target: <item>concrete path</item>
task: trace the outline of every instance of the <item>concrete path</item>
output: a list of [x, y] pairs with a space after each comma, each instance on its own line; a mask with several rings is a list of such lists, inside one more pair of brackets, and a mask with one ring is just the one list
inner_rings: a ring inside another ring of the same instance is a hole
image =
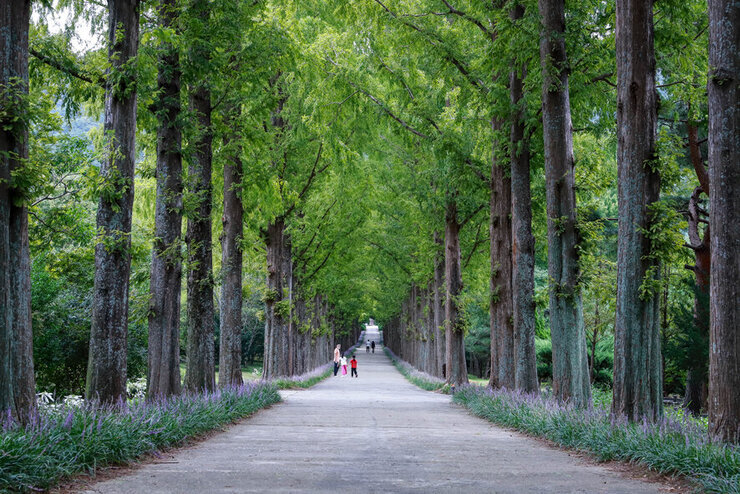
[[185, 449], [158, 463], [145, 465], [130, 474], [88, 486], [89, 493], [332, 492], [338, 493], [379, 492], [547, 493], [658, 493], [661, 486], [630, 479], [518, 434], [498, 428], [451, 403], [448, 396], [423, 391], [406, 382], [378, 347], [375, 354], [366, 354], [363, 346], [358, 352], [359, 378], [331, 377], [310, 390], [284, 392], [285, 401], [191, 448]]

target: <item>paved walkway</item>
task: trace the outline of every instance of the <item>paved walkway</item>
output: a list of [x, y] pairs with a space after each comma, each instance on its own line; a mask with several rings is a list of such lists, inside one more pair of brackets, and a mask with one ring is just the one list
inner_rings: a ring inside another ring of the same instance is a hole
[[284, 392], [285, 402], [261, 412], [225, 432], [160, 462], [143, 466], [130, 474], [89, 486], [91, 493], [329, 492], [342, 493], [367, 492], [553, 493], [658, 493], [661, 486], [625, 478], [603, 467], [590, 464], [565, 452], [550, 448], [535, 440], [498, 428], [451, 403], [448, 396], [423, 391], [408, 383], [392, 366], [380, 349], [368, 356], [363, 346], [358, 352], [359, 378], [331, 377], [310, 390]]

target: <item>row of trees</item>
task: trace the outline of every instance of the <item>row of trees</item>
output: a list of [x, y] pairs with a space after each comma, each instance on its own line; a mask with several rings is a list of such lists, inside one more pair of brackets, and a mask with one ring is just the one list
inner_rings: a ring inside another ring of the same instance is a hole
[[[219, 320], [219, 385], [239, 382], [244, 294], [257, 290], [264, 301], [264, 377], [294, 375], [328, 359], [334, 342], [349, 343], [360, 319], [372, 313], [385, 326], [386, 340], [419, 366], [456, 384], [467, 382], [465, 338], [473, 307], [483, 307], [490, 317], [490, 385], [537, 392], [535, 334], [552, 337], [553, 388], [559, 399], [585, 406], [590, 400], [587, 336], [591, 342], [591, 367], [599, 335], [614, 331], [614, 412], [633, 418], [662, 414], [662, 346], [674, 318], [669, 308], [683, 304], [684, 230], [696, 255], [697, 287], [710, 286], [710, 310], [703, 311], [699, 291], [693, 300], [695, 325], [711, 334], [709, 405], [713, 436], [736, 442], [740, 421], [731, 368], [737, 365], [736, 296], [731, 283], [737, 276], [735, 211], [737, 118], [736, 67], [737, 10], [730, 1], [713, 1], [708, 12], [701, 1], [666, 2], [656, 16], [652, 3], [590, 1], [567, 6], [561, 1], [452, 2], [444, 0], [328, 2], [162, 0], [155, 5], [113, 0], [104, 8], [72, 10], [108, 36], [103, 47], [75, 54], [66, 35], [51, 35], [42, 20], [30, 30], [28, 1], [5, 2], [2, 21], [19, 40], [0, 45], [4, 65], [21, 60], [3, 85], [3, 140], [17, 146], [3, 155], [0, 222], [7, 234], [7, 286], [19, 286], [2, 304], [29, 303], [30, 268], [62, 254], [39, 245], [36, 257], [12, 262], [26, 236], [11, 229], [16, 219], [40, 233], [50, 230], [42, 210], [72, 192], [65, 174], [50, 191], [41, 187], [57, 170], [43, 163], [43, 149], [55, 149], [51, 107], [58, 99], [66, 116], [74, 120], [81, 110], [104, 115], [103, 131], [92, 138], [98, 158], [84, 170], [79, 199], [96, 201], [95, 273], [92, 288], [87, 395], [108, 402], [123, 398], [127, 374], [129, 313], [144, 314], [148, 328], [147, 371], [150, 397], [180, 392], [181, 338], [186, 354], [185, 389], [214, 388], [215, 320]], [[3, 360], [1, 407], [23, 410], [14, 396], [33, 396], [30, 365], [31, 316], [21, 325], [9, 320], [25, 312], [13, 310], [1, 335], [9, 357], [13, 343], [27, 356]], [[687, 396], [707, 382], [700, 358], [689, 374]], [[138, 295], [139, 276], [150, 284], [143, 305]], [[710, 237], [701, 200], [709, 192]], [[180, 311], [184, 275], [187, 307]]]
[[[490, 385], [537, 392], [534, 346], [536, 304], [533, 214], [539, 207], [530, 194], [544, 192], [546, 222], [535, 217], [535, 228], [546, 223], [548, 316], [552, 348], [553, 390], [558, 399], [583, 406], [590, 402], [589, 364], [582, 298], [584, 288], [593, 293], [594, 260], [592, 211], [576, 210], [576, 200], [585, 198], [574, 149], [573, 107], [577, 111], [576, 133], [615, 133], [618, 174], [618, 217], [601, 221], [618, 221], [617, 245], [613, 411], [632, 420], [661, 417], [663, 394], [663, 330], [667, 325], [669, 280], [662, 266], [676, 262], [676, 240], [686, 235], [696, 255], [695, 271], [700, 289], [711, 279], [710, 310], [702, 316], [700, 291], [695, 295], [695, 325], [712, 327], [709, 357], [709, 393], [710, 435], [725, 441], [738, 441], [737, 393], [728, 385], [729, 365], [737, 365], [737, 328], [719, 323], [736, 317], [737, 295], [726, 275], [736, 276], [737, 261], [731, 250], [721, 254], [713, 248], [718, 227], [726, 241], [737, 241], [737, 227], [713, 225], [715, 210], [724, 211], [737, 184], [735, 160], [737, 95], [724, 74], [738, 63], [738, 51], [716, 40], [737, 36], [737, 6], [715, 1], [708, 12], [699, 5], [661, 7], [662, 29], [657, 26], [652, 2], [619, 1], [594, 5], [592, 11], [560, 2], [509, 2], [486, 7], [438, 2], [418, 2], [401, 6], [377, 2], [380, 13], [420, 49], [439, 55], [422, 70], [442, 74], [478, 105], [490, 107], [494, 160], [489, 174], [475, 165], [476, 149], [460, 150], [455, 157], [469, 176], [478, 176], [490, 185], [490, 312], [491, 348]], [[436, 336], [427, 282], [434, 279], [431, 267], [411, 285], [409, 298], [385, 326], [389, 345], [424, 370], [441, 375], [439, 362], [428, 362]], [[465, 383], [464, 354], [455, 346], [462, 328], [458, 309], [465, 299], [459, 288], [459, 264], [473, 256], [479, 237], [470, 240], [469, 255], [462, 255], [448, 208], [445, 252], [447, 380], [455, 384]], [[692, 174], [677, 181], [698, 188], [686, 210], [688, 227], [677, 224], [675, 212], [661, 195], [675, 193], [677, 182], [674, 159], [688, 154]], [[708, 120], [708, 170], [721, 174], [727, 198], [716, 204], [702, 157], [696, 126]], [[707, 374], [698, 358], [688, 376], [687, 403], [696, 410], [703, 404], [696, 394]], [[687, 135], [672, 150], [666, 134], [673, 131], [661, 108], [683, 106], [673, 117], [685, 123]], [[711, 250], [708, 225], [702, 233], [698, 194], [710, 195]], [[459, 37], [474, 38], [490, 48], [484, 53], [459, 51]], [[701, 65], [702, 55], [686, 64], [679, 49], [707, 55], [705, 31], [709, 32], [709, 65]], [[531, 167], [541, 155], [545, 184], [530, 184]], [[462, 133], [475, 136], [475, 126], [460, 122]], [[474, 284], [485, 267], [469, 270]], [[720, 255], [727, 262], [719, 272], [715, 263]], [[690, 23], [692, 35], [675, 24]], [[711, 277], [706, 255], [702, 249], [711, 251]], [[578, 80], [574, 99], [570, 78]], [[425, 90], [409, 83], [409, 93]], [[539, 53], [530, 49], [539, 37]], [[481, 200], [473, 188], [470, 201]], [[656, 57], [655, 39], [662, 43]], [[616, 127], [610, 128], [616, 107]], [[484, 61], [494, 53], [493, 64]], [[697, 114], [697, 105], [708, 113]]]
[[[351, 117], [334, 126], [321, 111], [338, 121], [341, 111], [306, 100], [323, 98], [310, 83], [318, 76], [309, 57], [301, 55], [302, 31], [285, 37], [284, 21], [290, 10], [279, 4], [164, 0], [152, 6], [135, 1], [110, 0], [106, 8], [72, 10], [73, 21], [84, 16], [106, 36], [103, 47], [80, 55], [70, 49], [70, 36], [50, 34], [42, 21], [49, 12], [40, 7], [41, 23], [33, 28], [29, 47], [30, 2], [3, 2], [2, 29], [11, 35], [2, 46], [3, 74], [11, 74], [2, 82], [3, 122], [3, 287], [4, 318], [0, 406], [24, 420], [35, 406], [31, 311], [31, 272], [27, 208], [74, 195], [77, 201], [97, 200], [94, 275], [90, 300], [91, 323], [85, 395], [90, 399], [109, 404], [125, 399], [128, 374], [132, 251], [144, 246], [133, 244], [136, 209], [154, 232], [146, 235], [150, 246], [149, 291], [144, 312], [148, 322], [147, 393], [150, 398], [181, 393], [181, 308], [183, 271], [186, 278], [185, 390], [209, 390], [215, 388], [215, 323], [219, 324], [218, 374], [220, 387], [242, 382], [243, 278], [244, 265], [265, 264], [250, 272], [265, 275], [266, 286], [258, 287], [265, 302], [264, 378], [301, 374], [329, 360], [336, 342], [348, 346], [359, 336], [358, 302], [340, 300], [337, 293], [358, 293], [347, 289], [349, 272], [332, 289], [321, 289], [331, 275], [326, 263], [336, 249], [355, 241], [357, 221], [346, 216], [363, 216], [358, 187], [347, 187], [343, 196], [335, 199], [328, 191], [341, 185], [354, 168], [341, 166], [350, 158], [343, 152]], [[57, 100], [73, 120], [81, 108], [104, 115], [103, 129], [94, 143], [98, 159], [61, 176], [50, 192], [42, 183], [59, 171], [41, 153], [60, 145], [47, 134], [58, 129], [48, 104]], [[221, 237], [220, 278], [215, 281], [212, 246]], [[89, 174], [87, 185], [71, 191], [71, 174]], [[34, 209], [34, 224], [53, 230]], [[222, 216], [220, 232], [212, 223], [216, 215]], [[222, 200], [215, 208], [214, 185]], [[29, 54], [33, 62], [29, 79]]]

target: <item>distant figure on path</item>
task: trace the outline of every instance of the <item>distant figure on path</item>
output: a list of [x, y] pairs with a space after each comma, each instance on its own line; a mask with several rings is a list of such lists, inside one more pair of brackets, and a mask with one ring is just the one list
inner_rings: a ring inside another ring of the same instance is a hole
[[351, 377], [358, 377], [357, 372], [357, 361], [355, 357], [356, 356], [353, 356], [351, 362], [350, 360], [351, 370]]
[[341, 353], [340, 348], [341, 348], [341, 344], [337, 344], [335, 348], [334, 353], [334, 376], [337, 376], [338, 370], [339, 370]]
[[374, 340], [371, 343], [372, 353], [374, 353], [375, 347], [376, 346]]
[[342, 373], [342, 377], [345, 377], [347, 374], [347, 360], [345, 356], [342, 356], [341, 359]]
[[369, 341], [366, 341], [366, 353], [369, 353], [370, 351], [370, 346]]

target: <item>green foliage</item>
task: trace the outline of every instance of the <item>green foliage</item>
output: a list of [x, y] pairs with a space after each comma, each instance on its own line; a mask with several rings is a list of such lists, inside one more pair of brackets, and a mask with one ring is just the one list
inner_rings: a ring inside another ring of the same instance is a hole
[[541, 382], [552, 381], [553, 374], [552, 369], [552, 345], [550, 340], [548, 339], [535, 338], [535, 346], [537, 366], [537, 377]]
[[701, 328], [697, 323], [694, 312], [694, 306], [690, 304], [674, 305], [672, 309], [673, 317], [669, 328], [664, 332], [665, 378], [664, 387], [667, 393], [684, 394], [686, 374], [688, 369], [700, 369], [708, 373], [709, 345], [708, 296], [697, 289], [693, 280], [689, 279], [683, 279], [683, 288], [684, 296], [693, 294], [698, 303]]
[[684, 415], [668, 417], [658, 424], [632, 423], [613, 419], [610, 415], [610, 401], [601, 393], [594, 393], [602, 404], [596, 403], [593, 410], [580, 410], [557, 404], [553, 397], [528, 395], [505, 391], [488, 391], [476, 386], [467, 386], [453, 394], [453, 401], [466, 407], [473, 413], [492, 422], [552, 441], [557, 445], [591, 454], [600, 461], [620, 460], [638, 463], [661, 473], [683, 475], [701, 485], [707, 492], [728, 493], [740, 493], [740, 451], [730, 446], [707, 442], [706, 426]]
[[52, 411], [42, 410], [40, 419], [25, 428], [15, 425], [0, 435], [0, 490], [7, 492], [27, 492], [47, 489], [66, 477], [87, 473], [93, 475], [102, 467], [129, 464], [145, 454], [188, 443], [208, 432], [250, 415], [260, 409], [280, 401], [276, 386], [267, 382], [200, 395], [184, 395], [153, 403], [133, 402], [125, 408], [98, 409], [86, 406]]

